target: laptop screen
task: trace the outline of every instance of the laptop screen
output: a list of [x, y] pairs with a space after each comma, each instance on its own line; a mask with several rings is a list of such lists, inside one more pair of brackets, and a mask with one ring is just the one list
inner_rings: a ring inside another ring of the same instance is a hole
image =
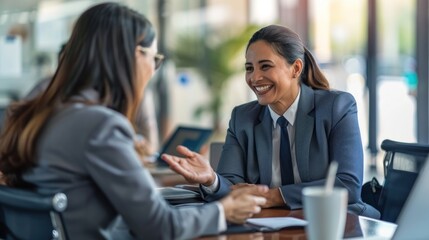
[[418, 177], [406, 202], [398, 218], [397, 224], [397, 228], [392, 239], [398, 240], [405, 239], [429, 239], [429, 202], [427, 196], [429, 192], [429, 163], [428, 165], [429, 158], [427, 158], [425, 164], [421, 170]]

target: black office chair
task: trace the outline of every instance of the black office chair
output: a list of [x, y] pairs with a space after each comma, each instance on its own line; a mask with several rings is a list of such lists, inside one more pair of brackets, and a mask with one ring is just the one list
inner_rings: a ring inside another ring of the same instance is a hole
[[378, 209], [381, 214], [381, 219], [390, 222], [396, 222], [397, 218], [405, 203], [418, 175], [426, 160], [429, 153], [429, 145], [414, 143], [407, 143], [394, 141], [386, 139], [382, 142], [381, 147], [385, 152], [385, 156], [383, 161], [385, 178], [378, 203]]
[[67, 208], [67, 196], [63, 193], [57, 193], [53, 195], [44, 195], [26, 190], [12, 188], [5, 186], [0, 186], [0, 239], [57, 239], [62, 240], [67, 238], [65, 227], [61, 213]]

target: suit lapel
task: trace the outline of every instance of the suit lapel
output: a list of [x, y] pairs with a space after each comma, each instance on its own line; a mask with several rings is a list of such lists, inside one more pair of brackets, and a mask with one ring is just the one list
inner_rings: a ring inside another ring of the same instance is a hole
[[255, 126], [255, 139], [257, 158], [258, 164], [260, 171], [260, 183], [265, 184], [269, 186], [271, 184], [272, 168], [272, 120], [268, 108], [265, 106], [263, 106], [259, 116], [260, 123]]
[[300, 176], [302, 180], [308, 179], [309, 175], [309, 154], [311, 139], [314, 127], [314, 116], [310, 114], [314, 108], [314, 91], [309, 87], [304, 84], [301, 84], [301, 93], [295, 123], [296, 123], [295, 134], [295, 145], [296, 159]]

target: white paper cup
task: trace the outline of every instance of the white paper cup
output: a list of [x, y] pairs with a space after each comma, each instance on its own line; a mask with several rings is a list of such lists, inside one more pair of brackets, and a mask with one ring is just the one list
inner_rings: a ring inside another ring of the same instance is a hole
[[304, 216], [308, 223], [305, 229], [308, 240], [338, 240], [342, 239], [344, 233], [347, 211], [348, 193], [345, 188], [334, 188], [330, 194], [325, 194], [325, 187], [308, 187], [304, 188], [302, 193], [303, 197], [303, 206]]

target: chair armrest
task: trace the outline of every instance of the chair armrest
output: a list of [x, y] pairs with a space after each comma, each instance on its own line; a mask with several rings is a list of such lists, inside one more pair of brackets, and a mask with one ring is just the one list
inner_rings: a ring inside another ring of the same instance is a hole
[[45, 195], [38, 193], [20, 189], [4, 186], [0, 186], [0, 204], [1, 204], [13, 207], [18, 207], [24, 209], [35, 210], [52, 210], [57, 212], [61, 212], [65, 210], [67, 206], [67, 196], [63, 193], [57, 193], [53, 195]]

